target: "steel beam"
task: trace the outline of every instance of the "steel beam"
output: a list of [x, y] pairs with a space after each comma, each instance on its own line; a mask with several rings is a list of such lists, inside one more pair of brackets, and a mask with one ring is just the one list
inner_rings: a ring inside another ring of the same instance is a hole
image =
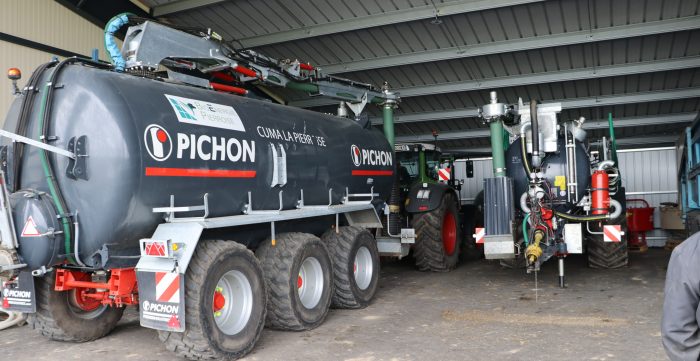
[[[665, 115], [661, 115], [638, 117], [634, 117], [614, 119], [614, 128], [648, 126], [668, 124], [691, 123], [695, 118], [698, 113], [678, 113]], [[489, 130], [485, 125], [484, 128], [466, 130], [441, 133], [438, 136], [438, 141], [483, 138], [489, 137]], [[396, 142], [418, 142], [433, 141], [434, 137], [431, 132], [423, 134], [396, 136]], [[584, 124], [584, 130], [603, 129], [608, 129], [608, 124], [607, 119], [601, 119], [597, 120], [587, 120]]]
[[[685, 88], [670, 90], [604, 96], [584, 98], [565, 99], [548, 101], [542, 104], [553, 103], [561, 103], [562, 109], [572, 109], [616, 105], [646, 102], [661, 101], [700, 97], [700, 87]], [[478, 108], [468, 108], [467, 109], [445, 110], [443, 111], [412, 113], [395, 116], [395, 123], [407, 123], [449, 119], [470, 117], [474, 117], [478, 116]], [[372, 124], [381, 124], [381, 118], [373, 117], [371, 119]]]
[[[665, 144], [673, 144], [679, 137], [675, 135], [667, 135], [663, 136], [628, 137], [615, 139], [618, 146], [630, 147], [645, 146], [649, 145], [654, 147]], [[453, 153], [457, 154], [461, 153], [485, 155], [486, 154], [490, 154], [492, 148], [486, 147], [460, 147], [458, 148], [441, 148], [446, 153]]]
[[369, 15], [360, 17], [325, 23], [263, 35], [239, 39], [245, 47], [254, 47], [277, 43], [285, 42], [342, 32], [351, 31], [380, 26], [432, 18], [436, 16], [446, 16], [469, 12], [473, 12], [496, 8], [539, 2], [544, 0], [460, 0], [439, 4], [433, 4]]
[[[392, 89], [400, 94], [402, 99], [413, 97], [458, 92], [481, 90], [493, 90], [499, 88], [558, 82], [640, 74], [652, 72], [679, 70], [700, 67], [700, 57], [692, 57], [643, 62], [577, 69], [512, 76], [491, 78], [458, 82], [451, 82], [447, 83]], [[292, 102], [288, 105], [300, 107], [312, 107], [336, 104], [338, 102], [325, 98], [318, 97]]]
[[227, 0], [180, 0], [161, 5], [157, 5], [151, 9], [151, 16], [158, 17], [193, 9], [200, 7], [208, 6], [224, 2]]
[[444, 60], [535, 49], [603, 41], [696, 29], [700, 28], [700, 16], [690, 16], [681, 18], [602, 28], [597, 29], [526, 38], [440, 49], [433, 49], [426, 51], [401, 54], [342, 63], [319, 65], [326, 74], [342, 73], [410, 64], [434, 62]]

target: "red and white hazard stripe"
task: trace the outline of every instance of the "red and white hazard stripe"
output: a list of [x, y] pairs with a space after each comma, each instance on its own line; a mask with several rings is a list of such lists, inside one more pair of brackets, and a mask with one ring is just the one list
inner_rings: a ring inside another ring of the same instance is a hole
[[485, 228], [475, 228], [475, 234], [473, 234], [474, 239], [475, 237], [476, 243], [477, 244], [483, 244], [484, 242], [485, 232]]
[[156, 294], [156, 301], [161, 302], [180, 303], [180, 275], [176, 272], [155, 272]]
[[622, 234], [621, 227], [620, 225], [605, 225], [603, 230], [604, 236], [604, 242], [613, 242], [617, 243], [621, 242], [621, 238]]
[[449, 181], [450, 177], [450, 169], [448, 168], [442, 168], [438, 170], [439, 178], [440, 181]]

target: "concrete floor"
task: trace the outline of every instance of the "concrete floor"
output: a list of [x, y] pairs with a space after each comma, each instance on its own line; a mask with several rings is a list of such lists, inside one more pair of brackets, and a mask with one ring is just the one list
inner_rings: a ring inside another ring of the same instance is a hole
[[[443, 274], [416, 272], [410, 262], [384, 262], [382, 272], [381, 287], [373, 304], [365, 310], [331, 310], [325, 323], [315, 330], [295, 333], [265, 330], [255, 349], [245, 360], [527, 360], [666, 360], [661, 344], [659, 328], [665, 270], [670, 252], [656, 249], [644, 254], [633, 254], [630, 268], [604, 271], [585, 268], [584, 257], [570, 257], [568, 261], [568, 289], [559, 289], [556, 285], [556, 262], [547, 263], [539, 276], [539, 293], [536, 301], [533, 276], [521, 270], [503, 269], [496, 263], [483, 260], [464, 263], [454, 272]], [[113, 333], [105, 338], [88, 344], [75, 344], [47, 341], [27, 327], [0, 330], [3, 360], [173, 360], [172, 356], [159, 342], [155, 331], [139, 327], [136, 313], [130, 312]]]

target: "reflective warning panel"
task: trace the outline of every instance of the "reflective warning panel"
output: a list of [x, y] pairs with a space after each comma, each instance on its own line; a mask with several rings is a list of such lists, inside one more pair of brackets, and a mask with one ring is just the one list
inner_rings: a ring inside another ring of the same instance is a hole
[[184, 276], [176, 272], [152, 272], [138, 271], [137, 276], [139, 288], [140, 306], [140, 324], [145, 327], [168, 331], [180, 332], [185, 331]]

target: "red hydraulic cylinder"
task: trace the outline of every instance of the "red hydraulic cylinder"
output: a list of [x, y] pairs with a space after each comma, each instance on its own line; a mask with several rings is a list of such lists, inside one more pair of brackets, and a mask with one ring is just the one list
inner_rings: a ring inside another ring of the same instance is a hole
[[597, 215], [601, 215], [608, 214], [608, 210], [610, 206], [609, 187], [609, 175], [603, 170], [596, 170], [592, 176], [592, 190], [591, 194], [592, 198], [592, 214]]
[[228, 92], [237, 94], [241, 95], [245, 95], [249, 92], [245, 89], [228, 85], [218, 83], [210, 82], [210, 85], [214, 90]]

